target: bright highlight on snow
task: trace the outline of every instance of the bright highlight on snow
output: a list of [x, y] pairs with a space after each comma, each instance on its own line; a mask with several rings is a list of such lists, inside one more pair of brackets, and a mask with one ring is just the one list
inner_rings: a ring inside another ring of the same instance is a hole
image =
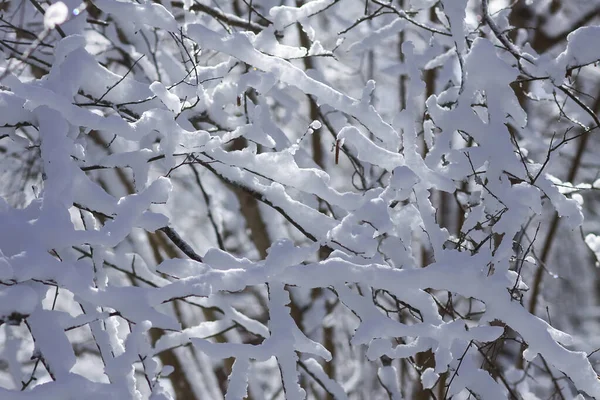
[[59, 1], [50, 6], [46, 11], [44, 15], [44, 25], [46, 29], [50, 30], [63, 23], [68, 19], [69, 13], [69, 9], [63, 2]]

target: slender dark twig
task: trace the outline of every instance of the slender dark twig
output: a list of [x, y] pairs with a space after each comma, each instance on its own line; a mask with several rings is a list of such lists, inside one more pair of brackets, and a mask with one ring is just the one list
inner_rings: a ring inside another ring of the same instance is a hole
[[203, 262], [202, 257], [196, 253], [188, 243], [184, 241], [181, 237], [173, 228], [169, 227], [164, 227], [159, 229], [161, 231], [185, 254], [192, 259], [199, 262]]

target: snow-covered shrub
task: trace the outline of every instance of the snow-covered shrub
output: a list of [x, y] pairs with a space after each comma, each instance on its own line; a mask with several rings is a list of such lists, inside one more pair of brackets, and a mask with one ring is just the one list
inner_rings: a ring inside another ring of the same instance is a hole
[[588, 248], [600, 254], [593, 214], [584, 204], [597, 185], [588, 167], [583, 183], [573, 185], [599, 124], [598, 70], [600, 27], [592, 26], [599, 12], [595, 4], [540, 1], [509, 6], [503, 1], [430, 0], [197, 1], [145, 2], [98, 0], [45, 3], [21, 0], [1, 3], [0, 136], [0, 399], [220, 399], [524, 398], [600, 398], [600, 382], [593, 367], [596, 326], [588, 307], [595, 305], [594, 278], [563, 277], [585, 301], [578, 316], [556, 296], [561, 286], [544, 284], [547, 272], [561, 278], [564, 264], [590, 262], [581, 250], [583, 217]]

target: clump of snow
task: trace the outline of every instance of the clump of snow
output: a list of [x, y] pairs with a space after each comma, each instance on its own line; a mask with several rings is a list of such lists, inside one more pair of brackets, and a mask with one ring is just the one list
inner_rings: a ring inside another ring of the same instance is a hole
[[32, 313], [38, 305], [39, 297], [35, 290], [28, 286], [24, 285], [16, 285], [7, 287], [0, 288], [0, 320], [5, 321], [14, 313], [18, 314], [25, 317]]
[[311, 129], [316, 130], [321, 129], [322, 125], [320, 121], [316, 120], [314, 121], [312, 121], [309, 126], [310, 126]]
[[586, 65], [600, 60], [600, 42], [597, 40], [600, 35], [600, 26], [587, 26], [580, 27], [567, 35], [567, 47], [555, 60], [552, 68], [551, 75], [556, 81], [561, 81], [564, 77], [568, 68]]
[[182, 106], [179, 97], [174, 94], [170, 93], [164, 85], [160, 82], [153, 82], [150, 86], [150, 90], [166, 105], [169, 110], [176, 114], [179, 114]]
[[44, 25], [46, 29], [50, 30], [63, 23], [68, 19], [69, 13], [69, 9], [62, 1], [58, 1], [50, 6], [46, 11], [44, 15]]
[[436, 373], [433, 368], [427, 368], [421, 375], [421, 380], [423, 387], [423, 388], [428, 389], [432, 388], [436, 383], [439, 378], [439, 374]]

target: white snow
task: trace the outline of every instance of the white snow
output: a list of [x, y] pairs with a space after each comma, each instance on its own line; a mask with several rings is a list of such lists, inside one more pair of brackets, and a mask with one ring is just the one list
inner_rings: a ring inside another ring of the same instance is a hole
[[69, 8], [61, 1], [52, 4], [46, 11], [44, 15], [44, 25], [46, 29], [50, 30], [63, 23], [68, 19], [69, 15]]

